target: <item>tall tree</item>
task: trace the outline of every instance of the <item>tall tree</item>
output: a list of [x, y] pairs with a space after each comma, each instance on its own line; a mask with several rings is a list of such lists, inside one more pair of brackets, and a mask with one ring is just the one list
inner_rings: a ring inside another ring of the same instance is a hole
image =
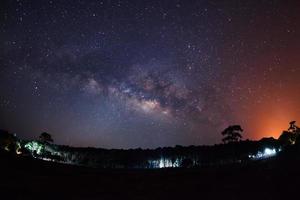
[[292, 145], [296, 143], [296, 142], [299, 143], [300, 128], [297, 126], [296, 125], [296, 121], [292, 121], [289, 123], [290, 125], [287, 131], [286, 130], [282, 132], [278, 139], [282, 145]]
[[47, 133], [48, 132], [44, 132], [40, 134], [42, 135], [39, 136], [40, 141], [46, 143], [54, 142], [53, 141], [51, 134]]
[[240, 125], [233, 125], [226, 128], [226, 129], [222, 131], [222, 133], [221, 134], [225, 137], [221, 140], [225, 143], [238, 142], [242, 137], [241, 132], [242, 134], [243, 130]]
[[13, 152], [16, 150], [17, 146], [17, 137], [13, 134], [9, 132], [6, 130], [0, 130], [0, 148], [2, 148], [8, 151]]
[[290, 128], [289, 126], [288, 131], [293, 133], [298, 134], [300, 133], [300, 129], [297, 125], [296, 127], [296, 121], [292, 121], [288, 124], [290, 124]]

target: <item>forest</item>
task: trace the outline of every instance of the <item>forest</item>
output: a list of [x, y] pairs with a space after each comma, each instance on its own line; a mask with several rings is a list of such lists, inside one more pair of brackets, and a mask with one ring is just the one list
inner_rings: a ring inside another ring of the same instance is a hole
[[237, 163], [245, 163], [274, 156], [280, 153], [284, 149], [290, 146], [299, 144], [300, 138], [299, 139], [300, 129], [293, 120], [288, 129], [282, 132], [278, 139], [270, 138], [263, 138], [258, 141], [242, 140], [242, 135], [243, 129], [238, 125], [229, 126], [221, 133], [224, 137], [222, 143], [213, 145], [191, 146], [183, 146], [177, 145], [174, 147], [165, 147], [153, 149], [113, 149], [73, 147], [55, 144], [50, 133], [43, 132], [37, 140], [21, 140], [16, 135], [5, 130], [1, 130], [0, 135], [0, 147], [4, 150], [10, 153], [19, 156], [31, 157], [47, 161], [97, 168], [141, 168], [145, 169], [150, 168], [193, 168], [209, 166], [216, 166]]

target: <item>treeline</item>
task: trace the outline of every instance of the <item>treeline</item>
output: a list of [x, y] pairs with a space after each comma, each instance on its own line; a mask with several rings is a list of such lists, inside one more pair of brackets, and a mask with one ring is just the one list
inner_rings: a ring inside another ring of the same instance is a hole
[[159, 148], [155, 149], [133, 149], [125, 150], [113, 149], [81, 148], [76, 148], [64, 146], [59, 147], [59, 151], [61, 152], [61, 156], [65, 162], [96, 167], [107, 168], [153, 168], [176, 167], [199, 167], [211, 165], [219, 165], [228, 164], [236, 162], [245, 162], [249, 160], [249, 155], [255, 155], [259, 151], [263, 152], [265, 148], [275, 149], [279, 149], [280, 145], [278, 141], [272, 138], [266, 138], [259, 141], [250, 141], [248, 140], [235, 143], [212, 145], [214, 146], [190, 146], [186, 147], [180, 146]]
[[118, 149], [86, 148], [78, 148], [53, 144], [52, 136], [48, 133], [42, 133], [38, 140], [27, 141], [18, 139], [15, 135], [4, 130], [0, 130], [0, 148], [12, 153], [22, 156], [31, 156], [35, 158], [51, 161], [101, 168], [155, 168], [178, 167], [198, 167], [216, 165], [223, 165], [233, 163], [247, 162], [254, 159], [258, 159], [278, 153], [281, 149], [294, 144], [300, 144], [300, 129], [295, 125], [295, 121], [292, 121], [289, 128], [281, 134], [278, 140], [273, 138], [264, 138], [258, 141], [241, 140], [241, 132], [244, 130], [238, 125], [229, 126], [221, 133], [224, 137], [223, 144], [218, 144], [210, 146], [182, 146], [168, 147], [153, 149], [130, 149], [126, 150]]
[[21, 156], [31, 156], [35, 158], [51, 161], [102, 168], [155, 168], [178, 167], [197, 167], [211, 165], [218, 165], [236, 162], [243, 162], [249, 160], [249, 155], [254, 154], [267, 148], [280, 148], [280, 145], [278, 141], [272, 138], [266, 138], [259, 141], [250, 141], [250, 140], [235, 142], [224, 144], [219, 144], [211, 146], [190, 146], [186, 147], [180, 146], [159, 148], [155, 149], [127, 149], [129, 150], [115, 149], [87, 148], [79, 148], [52, 144], [43, 138], [31, 141], [21, 140], [11, 134], [2, 131], [0, 134], [0, 146], [7, 151], [18, 154]]

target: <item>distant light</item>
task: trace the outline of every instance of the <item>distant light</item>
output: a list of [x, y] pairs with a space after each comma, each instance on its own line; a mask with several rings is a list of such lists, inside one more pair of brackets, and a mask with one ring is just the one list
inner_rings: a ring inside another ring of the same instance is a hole
[[166, 168], [173, 167], [172, 162], [170, 159], [165, 159], [161, 158], [159, 162], [159, 168]]
[[276, 150], [275, 149], [265, 148], [264, 152], [264, 156], [272, 156], [276, 154]]
[[263, 152], [259, 151], [258, 151], [256, 155], [248, 155], [249, 158], [254, 159], [261, 159], [271, 157], [276, 155], [278, 151], [279, 152], [281, 151], [281, 149], [278, 149], [277, 152], [275, 148], [271, 149], [272, 148], [265, 148]]
[[159, 164], [159, 168], [164, 168], [165, 166], [164, 167], [164, 163], [163, 159], [160, 159]]
[[24, 145], [24, 147], [30, 151], [30, 152], [34, 152], [34, 151], [39, 155], [41, 154], [44, 148], [44, 147], [43, 145], [38, 143], [39, 142], [33, 141], [31, 142], [29, 142]]
[[161, 159], [153, 160], [148, 160], [149, 166], [149, 168], [170, 168], [179, 167], [180, 160], [178, 158], [171, 160], [173, 159], [163, 158], [159, 158]]
[[19, 148], [18, 150], [17, 148], [16, 153], [18, 155], [22, 154], [22, 153]]
[[54, 162], [54, 160], [49, 158], [40, 158], [45, 161], [50, 161]]

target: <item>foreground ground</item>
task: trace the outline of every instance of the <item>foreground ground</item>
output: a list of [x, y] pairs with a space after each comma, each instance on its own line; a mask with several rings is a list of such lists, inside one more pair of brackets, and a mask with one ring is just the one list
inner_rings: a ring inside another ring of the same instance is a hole
[[1, 171], [0, 187], [1, 197], [12, 199], [80, 199], [88, 200], [89, 199], [221, 199], [290, 199], [288, 198], [298, 199], [300, 178], [300, 163], [298, 159], [282, 157], [245, 164], [195, 169], [172, 169], [150, 170], [108, 170], [94, 169], [65, 165], [39, 161], [26, 158], [15, 158], [1, 153], [0, 159]]

